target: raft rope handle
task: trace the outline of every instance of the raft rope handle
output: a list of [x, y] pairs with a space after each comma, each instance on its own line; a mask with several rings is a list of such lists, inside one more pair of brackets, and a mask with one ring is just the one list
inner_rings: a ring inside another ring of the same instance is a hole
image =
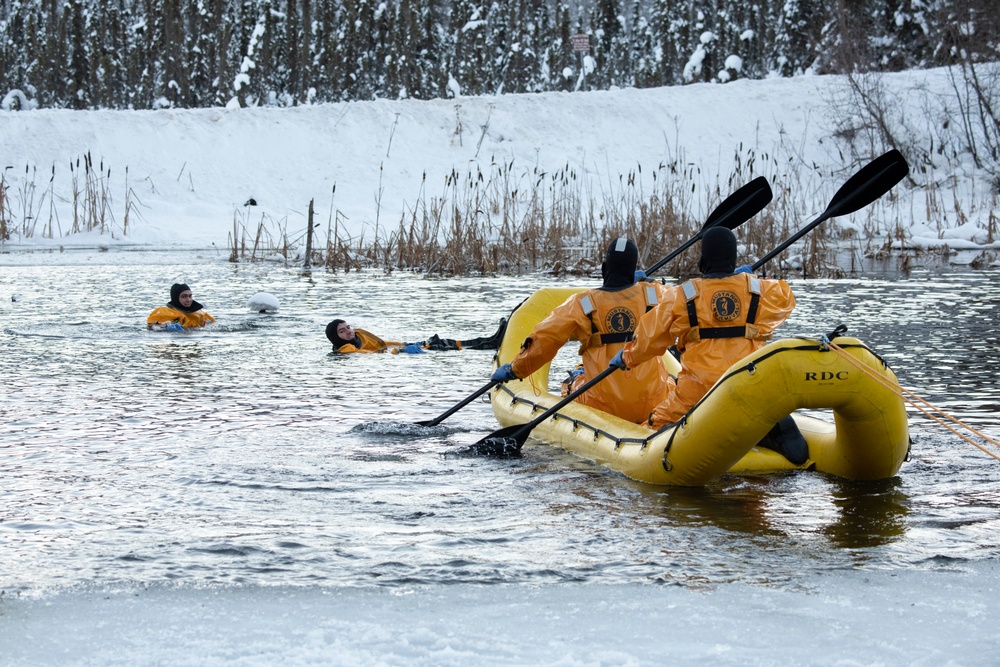
[[[847, 351], [823, 336], [821, 340], [821, 344], [831, 349], [841, 357], [884, 386], [895, 391], [908, 403], [929, 418], [990, 456], [1000, 461], [1000, 455], [986, 448], [948, 424], [917, 403], [918, 401], [939, 414], [982, 439], [1000, 449], [1000, 443], [930, 403], [913, 392], [877, 374], [852, 356]], [[917, 400], [912, 400], [904, 394], [911, 396]]]

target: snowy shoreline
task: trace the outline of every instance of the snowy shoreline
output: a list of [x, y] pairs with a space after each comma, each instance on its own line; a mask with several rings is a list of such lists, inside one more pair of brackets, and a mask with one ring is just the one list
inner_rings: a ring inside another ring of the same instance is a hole
[[[237, 226], [253, 231], [262, 221], [290, 237], [302, 236], [311, 199], [321, 234], [331, 227], [370, 243], [395, 231], [408, 211], [448, 197], [447, 180], [497, 172], [499, 163], [510, 167], [495, 186], [530, 190], [530, 181], [564, 173], [598, 203], [621, 195], [620, 183], [629, 178], [637, 192], [651, 192], [664, 163], [683, 167], [695, 190], [686, 205], [699, 212], [755, 174], [790, 189], [794, 202], [778, 187], [772, 208], [798, 213], [822, 209], [835, 188], [856, 168], [887, 147], [849, 144], [831, 113], [832, 104], [846, 95], [843, 77], [805, 76], [797, 78], [581, 93], [549, 93], [423, 101], [372, 101], [277, 109], [269, 108], [136, 111], [39, 110], [3, 113], [0, 134], [5, 150], [4, 176], [11, 219], [0, 252], [51, 245], [213, 248], [225, 253]], [[905, 234], [907, 244], [924, 248], [974, 242], [979, 249], [996, 249], [996, 238], [988, 242], [994, 203], [990, 176], [974, 167], [967, 155], [939, 156], [940, 165], [910, 165], [915, 184], [904, 183], [870, 211], [827, 223], [846, 233]], [[886, 74], [882, 82], [898, 99], [900, 108], [927, 108], [928, 100], [948, 90], [946, 69]], [[902, 128], [915, 149], [941, 142], [948, 110], [942, 106], [938, 116], [913, 117]], [[108, 194], [102, 205], [106, 231], [66, 234], [81, 218], [80, 198], [89, 191]], [[31, 219], [31, 238], [21, 233], [24, 219]], [[84, 175], [80, 166], [88, 157], [93, 168]]]

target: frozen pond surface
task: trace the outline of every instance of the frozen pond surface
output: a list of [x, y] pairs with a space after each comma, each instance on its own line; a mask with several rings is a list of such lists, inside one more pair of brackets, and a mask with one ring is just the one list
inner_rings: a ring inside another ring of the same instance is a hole
[[[551, 277], [425, 280], [411, 275], [313, 273], [310, 278], [276, 264], [230, 265], [214, 254], [110, 253], [0, 255], [0, 375], [3, 379], [0, 477], [0, 665], [59, 664], [633, 664], [996, 664], [1000, 534], [1000, 463], [915, 412], [911, 424], [913, 454], [896, 479], [864, 485], [810, 474], [726, 478], [705, 490], [645, 486], [549, 446], [529, 446], [520, 461], [467, 458], [455, 453], [497, 427], [488, 404], [475, 402], [434, 429], [412, 424], [436, 416], [487, 382], [492, 352], [333, 356], [322, 329], [337, 316], [388, 338], [469, 337], [491, 334], [500, 318]], [[800, 305], [778, 335], [817, 335], [841, 322], [888, 360], [908, 389], [996, 438], [1000, 391], [995, 381], [1000, 305], [994, 271], [914, 273], [906, 277], [792, 281]], [[208, 330], [178, 334], [146, 332], [145, 317], [179, 280], [219, 321]], [[276, 315], [251, 314], [243, 304], [260, 290], [277, 295], [282, 307]]]

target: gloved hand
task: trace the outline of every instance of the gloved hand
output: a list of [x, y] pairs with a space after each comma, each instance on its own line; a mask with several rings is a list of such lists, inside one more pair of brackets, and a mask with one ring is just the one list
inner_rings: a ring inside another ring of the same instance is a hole
[[169, 322], [163, 326], [165, 331], [169, 331], [176, 332], [184, 331], [184, 327], [177, 322]]
[[627, 370], [627, 367], [623, 359], [624, 348], [615, 355], [609, 363], [609, 367], [615, 367], [623, 370]]
[[639, 269], [634, 272], [634, 283], [644, 281], [648, 278], [646, 274], [643, 270]]
[[490, 379], [493, 381], [506, 382], [506, 381], [518, 379], [514, 373], [511, 364], [507, 363], [502, 365], [492, 374]]
[[747, 264], [741, 266], [736, 269], [734, 273], [753, 273], [753, 268], [751, 264]]
[[403, 348], [402, 351], [409, 354], [420, 354], [425, 353], [420, 343], [406, 343]]

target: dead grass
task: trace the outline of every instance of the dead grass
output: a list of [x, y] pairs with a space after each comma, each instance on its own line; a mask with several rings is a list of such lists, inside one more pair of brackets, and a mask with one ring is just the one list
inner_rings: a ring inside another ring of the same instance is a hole
[[[376, 226], [352, 235], [348, 229], [356, 228], [336, 206], [336, 187], [331, 193], [326, 223], [312, 223], [313, 238], [307, 239], [308, 228], [290, 228], [288, 217], [275, 218], [248, 203], [235, 211], [228, 242], [230, 262], [278, 260], [333, 272], [365, 270], [410, 271], [433, 275], [595, 274], [610, 240], [623, 235], [635, 240], [640, 249], [640, 267], [648, 267], [695, 235], [710, 211], [738, 187], [763, 174], [770, 182], [775, 198], [759, 215], [736, 230], [744, 251], [740, 262], [753, 263], [821, 212], [805, 208], [828, 198], [861, 164], [830, 175], [796, 157], [795, 146], [779, 146], [768, 153], [740, 146], [734, 153], [728, 173], [707, 174], [680, 156], [650, 167], [638, 164], [631, 170], [595, 183], [568, 164], [552, 172], [496, 160], [464, 173], [453, 171], [437, 184], [422, 178], [414, 202], [401, 212], [383, 212], [380, 201]], [[901, 258], [906, 232], [915, 220], [939, 231], [972, 220], [986, 227], [990, 243], [997, 239], [997, 194], [986, 183], [972, 200], [958, 198], [955, 183], [937, 181], [928, 173], [923, 202], [894, 190], [853, 218], [854, 227], [825, 222], [769, 264], [764, 271], [769, 275], [836, 276], [856, 272], [866, 258]], [[128, 169], [124, 170], [124, 203], [117, 204], [112, 194], [118, 188], [110, 166], [94, 165], [89, 153], [69, 165], [72, 187], [68, 199], [54, 192], [55, 165], [45, 183], [35, 167], [26, 166], [21, 178], [8, 166], [0, 175], [0, 239], [58, 238], [66, 234], [94, 230], [125, 238], [143, 206], [131, 185]], [[661, 269], [659, 274], [684, 278], [696, 274], [697, 250], [692, 249]], [[60, 221], [58, 210], [70, 210], [72, 220]], [[845, 246], [849, 249], [849, 266], [843, 266]]]
[[[736, 230], [743, 251], [740, 263], [753, 263], [822, 212], [806, 210], [807, 202], [824, 201], [862, 164], [838, 174], [821, 174], [816, 165], [807, 165], [781, 146], [772, 153], [740, 148], [734, 154], [730, 173], [709, 175], [680, 158], [646, 170], [642, 165], [596, 186], [582, 178], [570, 164], [554, 172], [518, 168], [514, 162], [495, 162], [466, 173], [450, 172], [434, 195], [424, 175], [414, 204], [401, 213], [393, 226], [382, 226], [382, 236], [349, 235], [343, 214], [331, 201], [325, 243], [315, 245], [309, 264], [335, 272], [367, 269], [420, 272], [426, 275], [516, 275], [539, 272], [554, 274], [595, 274], [608, 243], [619, 235], [635, 239], [640, 251], [639, 267], [650, 266], [696, 234], [710, 211], [732, 192], [759, 175], [767, 177], [775, 197], [762, 212]], [[883, 258], [900, 249], [905, 220], [913, 218], [893, 191], [864, 211], [859, 229], [825, 222], [763, 269], [769, 275], [815, 277], [854, 274], [865, 258]], [[302, 261], [300, 240], [288, 238], [281, 223], [262, 216], [255, 226], [235, 221], [230, 254], [231, 262], [281, 256], [290, 261]], [[696, 275], [698, 252], [692, 249], [661, 269], [660, 274], [683, 278]], [[948, 211], [933, 198], [941, 196], [931, 188], [928, 192], [928, 215], [954, 220], [960, 202], [956, 198]], [[847, 245], [851, 265], [838, 266], [837, 257]], [[831, 192], [811, 191], [817, 182], [827, 183]]]
[[[99, 162], [96, 168], [89, 152], [68, 164], [71, 185], [68, 198], [55, 192], [57, 167], [52, 165], [47, 182], [39, 185], [43, 178], [36, 166], [26, 165], [21, 179], [13, 177], [13, 167], [6, 167], [0, 179], [0, 240], [42, 238], [55, 239], [69, 234], [93, 231], [119, 238], [126, 237], [134, 217], [142, 218], [137, 208], [141, 203], [129, 182], [128, 169], [125, 169], [124, 198], [120, 223], [116, 218], [112, 169]], [[60, 204], [69, 204], [70, 216], [65, 231], [59, 215]]]

